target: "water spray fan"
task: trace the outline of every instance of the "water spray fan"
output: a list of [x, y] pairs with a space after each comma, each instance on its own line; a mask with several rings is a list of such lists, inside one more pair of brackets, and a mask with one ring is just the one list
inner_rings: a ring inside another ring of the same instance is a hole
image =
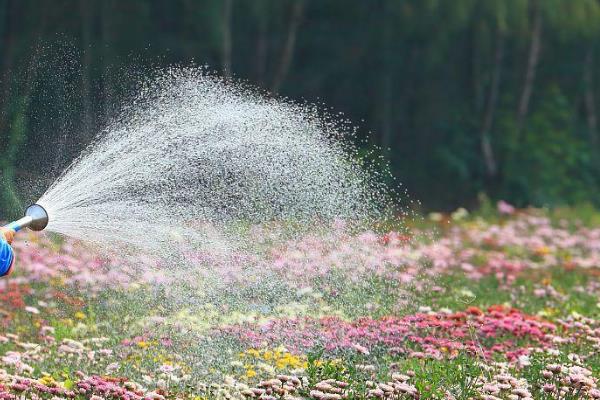
[[32, 230], [36, 231], [40, 231], [46, 228], [49, 220], [47, 211], [39, 204], [33, 204], [26, 209], [23, 217], [16, 221], [12, 222], [5, 226], [7, 228], [12, 229], [17, 232], [26, 227]]

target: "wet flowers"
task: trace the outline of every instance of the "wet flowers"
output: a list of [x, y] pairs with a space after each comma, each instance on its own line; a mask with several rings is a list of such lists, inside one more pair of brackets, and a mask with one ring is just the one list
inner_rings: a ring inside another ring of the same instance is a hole
[[22, 238], [15, 244], [19, 257], [15, 275], [0, 283], [0, 399], [36, 398], [145, 399], [296, 399], [339, 400], [357, 398], [380, 399], [452, 398], [505, 399], [600, 399], [600, 324], [598, 300], [600, 293], [600, 229], [538, 210], [519, 210], [501, 201], [495, 216], [487, 220], [461, 209], [448, 215], [439, 213], [410, 223], [411, 230], [349, 233], [340, 222], [330, 229], [287, 236], [264, 227], [252, 228], [262, 248], [262, 256], [239, 255], [237, 264], [222, 265], [216, 256], [188, 252], [191, 261], [213, 266], [185, 272], [183, 285], [176, 271], [166, 272], [147, 256], [117, 261], [71, 241], [59, 243], [41, 235]]

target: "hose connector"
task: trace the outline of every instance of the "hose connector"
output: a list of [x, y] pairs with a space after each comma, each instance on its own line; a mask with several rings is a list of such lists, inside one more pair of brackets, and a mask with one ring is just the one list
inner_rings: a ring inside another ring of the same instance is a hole
[[35, 231], [40, 231], [46, 228], [49, 220], [47, 211], [39, 204], [33, 204], [28, 207], [25, 211], [24, 217], [5, 226], [7, 228], [17, 231], [27, 227]]

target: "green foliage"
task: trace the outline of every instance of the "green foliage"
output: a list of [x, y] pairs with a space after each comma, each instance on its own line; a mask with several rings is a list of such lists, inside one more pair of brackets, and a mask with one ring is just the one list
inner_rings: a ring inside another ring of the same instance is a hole
[[14, 109], [10, 113], [11, 120], [8, 140], [6, 141], [0, 163], [2, 170], [0, 189], [0, 210], [4, 210], [7, 217], [14, 217], [22, 213], [22, 205], [17, 193], [15, 185], [15, 166], [18, 152], [26, 141], [27, 129], [27, 117], [25, 113], [25, 108], [27, 101], [26, 97], [16, 98]]
[[519, 205], [533, 204], [554, 205], [563, 203], [578, 204], [594, 198], [598, 190], [598, 186], [592, 161], [592, 153], [586, 138], [577, 134], [578, 127], [573, 116], [575, 112], [559, 88], [554, 86], [546, 90], [538, 106], [531, 116], [525, 129], [519, 134], [513, 124], [513, 120], [508, 115], [503, 125], [507, 138], [504, 151], [510, 161], [506, 165], [504, 186], [501, 191], [502, 197], [510, 198]]
[[[283, 66], [286, 50], [292, 53], [289, 70], [284, 71], [280, 94], [291, 98], [323, 102], [359, 124], [358, 136], [367, 151], [380, 145], [393, 173], [428, 208], [448, 209], [475, 204], [478, 194], [485, 191], [494, 201], [500, 198], [519, 204], [558, 205], [586, 202], [599, 207], [600, 148], [592, 122], [598, 107], [598, 65], [592, 56], [600, 39], [600, 2], [596, 0], [380, 0], [369, 2], [298, 0], [232, 0], [231, 20], [227, 21], [223, 1], [148, 1], [82, 0], [77, 7], [66, 1], [40, 3], [30, 0], [7, 0], [0, 2], [1, 40], [0, 82], [8, 95], [0, 101], [1, 168], [0, 219], [13, 215], [24, 195], [40, 194], [22, 190], [22, 176], [48, 184], [50, 169], [60, 170], [91, 137], [83, 122], [91, 119], [93, 128], [101, 128], [147, 67], [195, 62], [220, 71], [227, 53], [227, 38], [231, 39], [231, 61], [233, 75], [269, 90]], [[541, 49], [536, 67], [529, 71], [535, 16], [541, 16]], [[522, 125], [517, 117], [528, 72], [533, 72], [531, 95]], [[482, 148], [482, 137], [489, 137], [498, 172], [490, 175]], [[31, 85], [28, 65], [37, 67], [40, 88], [27, 95], [27, 87]], [[304, 5], [296, 31], [291, 30], [293, 14], [299, 1]], [[495, 75], [497, 80], [497, 103], [490, 104]], [[482, 132], [487, 115], [492, 115], [490, 132]], [[42, 160], [36, 156], [41, 148], [49, 154]], [[35, 50], [42, 46], [42, 53], [36, 61]], [[585, 78], [584, 68], [590, 68], [590, 79]]]

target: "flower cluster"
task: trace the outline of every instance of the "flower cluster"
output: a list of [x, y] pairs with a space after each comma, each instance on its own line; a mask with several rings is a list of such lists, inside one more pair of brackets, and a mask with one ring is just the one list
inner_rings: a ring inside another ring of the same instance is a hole
[[262, 400], [274, 400], [283, 397], [289, 400], [294, 400], [298, 399], [298, 392], [302, 387], [302, 382], [298, 377], [286, 375], [277, 375], [277, 377], [272, 379], [262, 381], [258, 383], [257, 387], [248, 388], [241, 391], [242, 395], [248, 398], [258, 398]]
[[410, 398], [419, 398], [419, 394], [417, 388], [409, 383], [411, 376], [414, 376], [414, 372], [410, 371], [406, 374], [395, 373], [391, 375], [392, 381], [384, 383], [376, 383], [371, 381], [367, 381], [367, 386], [371, 388], [368, 392], [366, 396], [373, 398], [387, 399]]
[[546, 382], [543, 386], [543, 392], [553, 395], [558, 398], [566, 398], [567, 396], [582, 397], [590, 397], [596, 399], [600, 398], [600, 390], [597, 389], [597, 379], [592, 376], [592, 371], [586, 368], [576, 365], [568, 366], [557, 364], [548, 364], [542, 372], [542, 374]]
[[[371, 348], [384, 347], [395, 353], [402, 353], [415, 358], [432, 358], [439, 359], [465, 351], [485, 357], [489, 357], [495, 352], [500, 352], [512, 360], [529, 351], [517, 345], [515, 340], [527, 340], [531, 345], [544, 346], [551, 344], [556, 325], [526, 314], [518, 310], [495, 305], [484, 312], [474, 306], [460, 312], [441, 312], [419, 313], [402, 317], [364, 318], [350, 322], [330, 317], [318, 319], [309, 318], [281, 319], [273, 320], [261, 325], [248, 324], [224, 327], [216, 335], [229, 334], [255, 347], [267, 342], [272, 345], [284, 344], [291, 350], [300, 353], [322, 346], [329, 351], [350, 350], [368, 354]], [[481, 343], [486, 340], [489, 344]]]

